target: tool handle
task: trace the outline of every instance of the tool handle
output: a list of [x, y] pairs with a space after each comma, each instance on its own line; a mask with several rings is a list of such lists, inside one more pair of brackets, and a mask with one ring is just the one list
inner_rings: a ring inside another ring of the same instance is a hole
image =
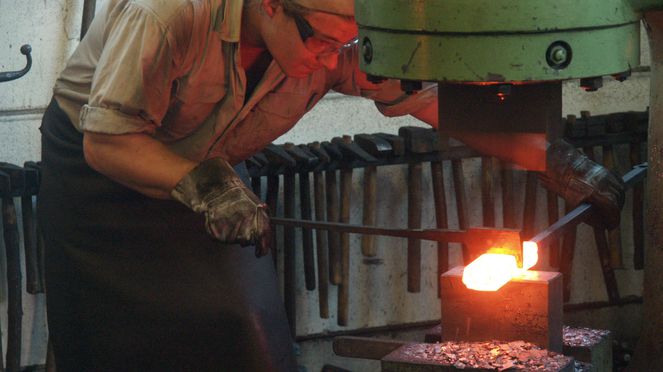
[[516, 228], [515, 218], [514, 197], [513, 174], [513, 170], [510, 164], [506, 162], [501, 162], [501, 184], [502, 192], [503, 226], [506, 228]]
[[[454, 190], [456, 195], [456, 201], [458, 221], [458, 225], [460, 229], [467, 229], [469, 225], [467, 207], [467, 200], [465, 190], [463, 166], [462, 159], [452, 160], [452, 169]], [[466, 244], [462, 245], [463, 260], [465, 265], [469, 264], [472, 260], [469, 248]]]
[[482, 171], [481, 176], [482, 211], [483, 217], [483, 226], [495, 226], [495, 204], [494, 181], [494, 158], [484, 156], [481, 160]]
[[34, 223], [32, 195], [25, 195], [21, 197], [22, 222], [24, 243], [25, 263], [26, 285], [26, 291], [31, 294], [43, 293], [44, 291], [39, 275], [39, 267], [37, 249], [36, 228]]
[[[613, 268], [623, 268], [623, 263], [621, 239], [621, 229], [618, 227], [608, 232], [608, 243], [610, 255], [610, 263]], [[613, 145], [603, 145], [603, 165], [608, 169], [612, 171], [617, 172], [615, 161], [615, 155]]]
[[[409, 164], [408, 171], [408, 229], [416, 229], [421, 227], [422, 191], [422, 163]], [[409, 237], [407, 244], [407, 288], [409, 293], [416, 293], [420, 292], [421, 286], [421, 239]]]
[[[431, 173], [433, 192], [435, 204], [436, 227], [442, 229], [447, 228], [448, 224], [446, 200], [442, 161], [431, 162]], [[445, 272], [448, 271], [449, 266], [448, 243], [444, 242], [438, 242], [437, 255], [437, 269], [438, 277]], [[438, 298], [439, 296], [439, 280], [438, 283]]]
[[[271, 175], [267, 177], [267, 181], [266, 204], [268, 205], [271, 217], [276, 215], [278, 208], [279, 185], [280, 181], [278, 175]], [[274, 263], [275, 268], [277, 267], [278, 255], [278, 239], [277, 232], [274, 228], [272, 235], [272, 255]]]
[[[547, 191], [546, 194], [547, 201], [547, 205], [548, 225], [554, 224], [559, 218], [559, 202], [558, 197], [555, 193], [551, 191]], [[549, 245], [549, 265], [552, 267], [559, 267], [560, 253], [560, 245], [559, 239], [551, 239]]]
[[[639, 270], [644, 269], [644, 184], [640, 183], [633, 186], [633, 204], [632, 208], [633, 236], [634, 254], [633, 261], [634, 269]], [[635, 165], [640, 164], [642, 160], [642, 147], [640, 142], [635, 142], [630, 144], [630, 159], [632, 164]]]
[[527, 239], [531, 238], [535, 233], [535, 227], [537, 204], [538, 179], [536, 173], [529, 170], [526, 174], [525, 196], [524, 200], [523, 217], [522, 223], [523, 229], [523, 236]]
[[[326, 320], [329, 316], [328, 295], [329, 261], [328, 263], [327, 231], [319, 230], [315, 233], [316, 239], [316, 249], [318, 276], [318, 286], [319, 308], [320, 317]], [[325, 217], [325, 203], [324, 178], [322, 172], [314, 172], [314, 198], [315, 218], [319, 221], [324, 221]]]
[[[284, 264], [284, 298], [286, 313], [289, 322], [291, 333], [294, 337], [296, 334], [296, 278], [295, 255], [295, 231], [293, 227], [286, 227], [284, 229], [283, 266]], [[294, 218], [295, 214], [295, 177], [294, 173], [286, 173], [284, 176], [284, 216], [288, 218]]]
[[[362, 224], [368, 226], [375, 225], [376, 221], [377, 185], [377, 167], [369, 165], [364, 170], [363, 206], [362, 219]], [[372, 235], [362, 235], [361, 246], [363, 256], [368, 257], [373, 257], [377, 254], [375, 246], [375, 237]]]
[[[341, 280], [338, 291], [338, 312], [337, 323], [341, 326], [347, 326], [349, 319], [349, 288], [350, 282], [349, 275], [350, 271], [349, 238], [349, 233], [341, 233], [340, 237], [341, 257]], [[352, 169], [341, 169], [341, 176], [340, 193], [341, 203], [339, 219], [340, 223], [348, 223], [350, 218], [351, 193], [352, 183]]]
[[4, 239], [6, 252], [7, 266], [8, 306], [8, 327], [6, 364], [8, 372], [20, 372], [20, 366], [21, 343], [22, 303], [22, 294], [19, 239], [16, 210], [12, 197], [2, 196], [2, 215]]
[[[341, 282], [341, 263], [340, 240], [339, 232], [329, 229], [327, 236], [328, 238], [329, 264], [329, 274], [331, 283], [337, 285]], [[337, 223], [339, 216], [339, 210], [338, 189], [336, 173], [333, 169], [325, 172], [326, 195], [327, 219], [328, 223]]]
[[[302, 241], [303, 253], [304, 269], [305, 285], [308, 290], [315, 290], [316, 286], [315, 265], [315, 260], [313, 248], [313, 233], [311, 229], [305, 228], [302, 231]], [[308, 172], [299, 172], [300, 192], [300, 208], [301, 218], [311, 220], [312, 218], [311, 204], [310, 187], [310, 181]]]

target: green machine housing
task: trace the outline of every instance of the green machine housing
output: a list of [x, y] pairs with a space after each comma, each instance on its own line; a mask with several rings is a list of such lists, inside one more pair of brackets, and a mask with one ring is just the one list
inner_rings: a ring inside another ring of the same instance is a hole
[[581, 79], [581, 84], [588, 90], [598, 89], [604, 76], [612, 75], [620, 79], [626, 78], [632, 69], [640, 64], [640, 22], [642, 10], [661, 6], [661, 0], [428, 0], [382, 0], [378, 3], [367, 0], [355, 0], [356, 19], [359, 26], [360, 66], [369, 76], [400, 79], [405, 91], [416, 91], [421, 81], [438, 82], [440, 132], [442, 136], [472, 133], [476, 135], [514, 134], [514, 138], [528, 138], [525, 144], [532, 143], [530, 154], [539, 160], [522, 165], [529, 169], [542, 170], [545, 166], [545, 147], [542, 141], [560, 136], [561, 100], [561, 81], [571, 79]]

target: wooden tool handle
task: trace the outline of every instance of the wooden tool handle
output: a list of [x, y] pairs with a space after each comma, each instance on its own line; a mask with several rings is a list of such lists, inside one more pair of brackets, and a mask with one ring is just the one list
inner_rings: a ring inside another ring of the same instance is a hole
[[43, 283], [40, 279], [40, 273], [37, 249], [36, 228], [34, 221], [32, 195], [26, 195], [21, 198], [22, 223], [23, 229], [25, 261], [26, 291], [31, 294], [44, 293]]
[[[302, 231], [302, 241], [303, 255], [304, 269], [305, 285], [307, 290], [315, 290], [316, 286], [315, 265], [315, 260], [313, 248], [313, 233], [311, 229], [305, 228]], [[312, 218], [309, 176], [307, 172], [299, 172], [300, 192], [300, 211], [302, 219], [311, 220]]]
[[[323, 230], [316, 230], [316, 249], [318, 276], [319, 313], [321, 318], [326, 319], [329, 317], [328, 292], [329, 269], [327, 243], [327, 232]], [[315, 217], [317, 221], [325, 221], [325, 188], [323, 174], [320, 172], [314, 172], [314, 199]]]
[[[295, 251], [295, 228], [286, 226], [284, 230], [283, 265], [284, 265], [284, 298], [286, 313], [293, 338], [296, 334], [296, 284]], [[284, 216], [287, 218], [295, 218], [295, 175], [287, 172], [284, 176]]]
[[[329, 262], [329, 272], [330, 282], [335, 285], [338, 285], [341, 281], [341, 263], [340, 240], [339, 234], [330, 230], [327, 234], [328, 240]], [[327, 219], [328, 222], [337, 222], [339, 219], [339, 209], [338, 189], [336, 173], [334, 170], [325, 172]]]
[[[369, 165], [364, 170], [363, 206], [362, 221], [363, 225], [370, 226], [375, 225], [376, 221], [376, 210], [377, 176], [377, 167]], [[368, 257], [373, 257], [377, 254], [375, 246], [375, 237], [372, 235], [362, 235], [361, 246], [363, 256]]]
[[[349, 288], [350, 282], [349, 275], [350, 271], [349, 236], [347, 232], [340, 234], [341, 260], [341, 280], [338, 291], [338, 325], [347, 326], [349, 319]], [[352, 169], [341, 169], [341, 184], [340, 192], [341, 202], [339, 222], [344, 223], [349, 223], [350, 217], [351, 190], [352, 184]]]
[[[644, 269], [644, 183], [639, 183], [633, 186], [633, 199], [632, 210], [633, 232], [634, 255], [633, 260], [634, 269], [639, 270]], [[634, 166], [642, 163], [642, 147], [640, 142], [636, 142], [630, 144], [630, 160], [632, 165]]]
[[20, 260], [20, 253], [19, 238], [15, 205], [12, 197], [2, 197], [2, 215], [4, 239], [6, 255], [7, 269], [8, 307], [8, 327], [6, 361], [6, 371], [19, 372], [20, 368], [22, 315], [22, 286]]
[[[612, 268], [623, 268], [623, 260], [621, 238], [621, 230], [619, 226], [617, 228], [613, 229], [608, 232], [608, 244], [610, 255], [610, 264]], [[605, 145], [603, 148], [603, 165], [610, 170], [616, 171], [616, 167], [614, 149], [612, 145]]]
[[[422, 191], [422, 163], [409, 164], [408, 171], [408, 228], [413, 229], [421, 228]], [[408, 292], [417, 293], [421, 291], [421, 239], [408, 238], [407, 245], [407, 286]]]

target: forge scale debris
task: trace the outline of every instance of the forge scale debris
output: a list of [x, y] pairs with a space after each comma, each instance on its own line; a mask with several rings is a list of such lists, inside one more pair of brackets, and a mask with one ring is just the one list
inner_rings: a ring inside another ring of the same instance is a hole
[[598, 343], [611, 332], [607, 330], [601, 330], [579, 327], [575, 327], [563, 326], [563, 339], [564, 345], [575, 347], [589, 347]]
[[400, 350], [401, 357], [420, 361], [452, 366], [458, 369], [481, 369], [498, 371], [521, 370], [544, 371], [559, 371], [571, 362], [572, 358], [543, 349], [531, 343], [520, 341], [505, 342], [492, 341], [490, 342], [448, 342], [432, 344], [416, 344], [408, 345]]

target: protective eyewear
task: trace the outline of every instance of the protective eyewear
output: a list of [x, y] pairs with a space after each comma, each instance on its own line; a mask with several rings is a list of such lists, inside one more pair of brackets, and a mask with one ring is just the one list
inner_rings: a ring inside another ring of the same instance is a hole
[[294, 19], [300, 36], [303, 42], [310, 38], [314, 38], [325, 43], [327, 46], [322, 50], [316, 53], [318, 56], [322, 56], [341, 53], [342, 50], [353, 46], [358, 43], [358, 38], [355, 37], [344, 43], [330, 38], [315, 32], [315, 31], [307, 20], [301, 14], [293, 14], [292, 16]]

